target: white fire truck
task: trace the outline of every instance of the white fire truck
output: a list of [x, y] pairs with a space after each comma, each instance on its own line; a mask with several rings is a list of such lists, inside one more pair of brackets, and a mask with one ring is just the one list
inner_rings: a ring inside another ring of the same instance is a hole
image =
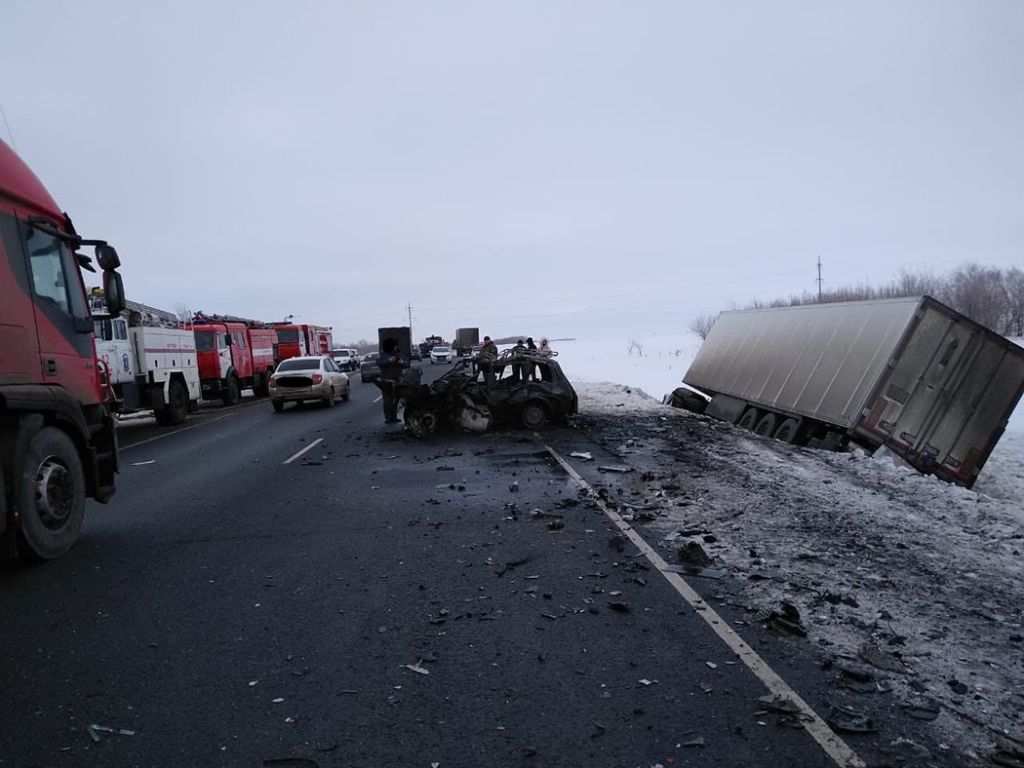
[[192, 328], [182, 328], [174, 314], [133, 302], [128, 302], [125, 311], [114, 317], [105, 314], [103, 296], [95, 290], [90, 298], [95, 330], [96, 355], [101, 367], [102, 380], [115, 413], [126, 414], [151, 409], [160, 425], [175, 425], [184, 421], [187, 413], [197, 411], [201, 392], [195, 338]]

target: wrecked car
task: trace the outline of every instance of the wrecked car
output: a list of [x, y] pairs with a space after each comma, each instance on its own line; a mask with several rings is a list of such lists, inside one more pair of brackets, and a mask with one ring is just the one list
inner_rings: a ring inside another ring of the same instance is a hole
[[463, 359], [430, 384], [376, 381], [379, 387], [394, 386], [403, 407], [406, 426], [415, 436], [422, 437], [450, 426], [457, 426], [472, 432], [484, 432], [493, 426], [518, 423], [529, 429], [538, 429], [549, 423], [565, 423], [577, 412], [578, 400], [576, 393], [556, 361], [527, 352], [513, 352], [509, 350], [491, 363]]

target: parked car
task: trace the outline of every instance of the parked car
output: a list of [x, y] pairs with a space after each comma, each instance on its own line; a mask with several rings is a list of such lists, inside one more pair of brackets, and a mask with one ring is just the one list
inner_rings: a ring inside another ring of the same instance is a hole
[[537, 429], [550, 422], [565, 423], [578, 411], [578, 397], [556, 360], [531, 353], [512, 354], [506, 351], [492, 364], [493, 381], [479, 372], [470, 359], [461, 359], [452, 368], [429, 385], [402, 382], [397, 391], [403, 403], [406, 424], [414, 435], [425, 436], [446, 425], [453, 424], [471, 431], [485, 431], [493, 425], [519, 423], [530, 429]]
[[469, 356], [474, 359], [479, 356], [482, 350], [482, 345], [478, 344], [472, 346]]
[[347, 374], [341, 371], [330, 356], [296, 357], [281, 361], [269, 382], [269, 395], [275, 412], [281, 412], [287, 402], [319, 401], [328, 407], [333, 406], [336, 399], [349, 400], [350, 394], [350, 382]]
[[350, 371], [354, 369], [358, 363], [358, 358], [351, 349], [336, 349], [331, 351], [331, 356], [334, 362], [341, 371]]
[[413, 346], [411, 350], [411, 360], [422, 360], [423, 356], [418, 346]]
[[442, 363], [451, 363], [453, 359], [453, 353], [451, 347], [447, 346], [434, 346], [430, 353], [431, 364]]
[[366, 382], [372, 382], [379, 378], [380, 374], [380, 370], [377, 361], [378, 355], [375, 353], [371, 353], [364, 356], [360, 365], [360, 373], [361, 381]]

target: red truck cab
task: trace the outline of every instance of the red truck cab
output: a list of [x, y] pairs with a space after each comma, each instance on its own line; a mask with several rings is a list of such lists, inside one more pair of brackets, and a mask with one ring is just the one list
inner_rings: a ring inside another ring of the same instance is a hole
[[255, 321], [198, 315], [194, 327], [202, 393], [205, 399], [220, 399], [227, 405], [238, 403], [242, 389], [252, 388], [256, 396], [267, 396], [268, 383], [275, 367], [275, 346], [278, 336], [275, 330]]
[[0, 141], [0, 396], [0, 529], [7, 552], [46, 559], [62, 555], [76, 542], [83, 522], [86, 497], [107, 501], [113, 494], [117, 459], [116, 426], [103, 398], [94, 344], [93, 325], [81, 269], [95, 271], [91, 258], [77, 251], [83, 246], [92, 246], [101, 269], [108, 308], [114, 315], [124, 308], [123, 284], [116, 269], [120, 264], [116, 251], [103, 241], [82, 239], [39, 180], [11, 149]]

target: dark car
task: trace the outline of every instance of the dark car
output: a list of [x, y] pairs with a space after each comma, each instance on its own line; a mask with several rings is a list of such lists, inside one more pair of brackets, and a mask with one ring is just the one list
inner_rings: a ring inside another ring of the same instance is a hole
[[372, 382], [379, 378], [380, 374], [380, 370], [377, 361], [378, 356], [375, 352], [363, 356], [362, 361], [359, 366], [361, 382]]
[[448, 424], [454, 424], [472, 431], [484, 431], [494, 425], [519, 423], [530, 429], [537, 429], [548, 423], [564, 423], [577, 412], [578, 400], [576, 393], [557, 362], [530, 352], [515, 352], [509, 350], [491, 364], [492, 377], [488, 376], [468, 359], [459, 360], [450, 370], [429, 385], [399, 385], [398, 394], [403, 402], [406, 425], [417, 436], [427, 435]]

